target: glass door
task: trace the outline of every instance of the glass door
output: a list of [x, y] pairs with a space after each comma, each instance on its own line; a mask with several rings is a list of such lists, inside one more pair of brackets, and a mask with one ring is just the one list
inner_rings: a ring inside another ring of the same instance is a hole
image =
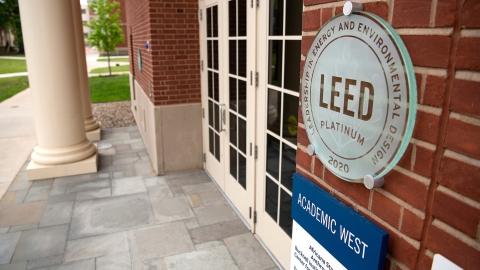
[[255, 159], [254, 155], [255, 105], [255, 86], [254, 82], [255, 58], [255, 20], [256, 12], [247, 0], [230, 0], [225, 8], [228, 15], [227, 34], [228, 38], [226, 60], [228, 60], [228, 71], [225, 77], [228, 89], [228, 126], [229, 138], [226, 143], [225, 148], [227, 155], [225, 190], [226, 194], [249, 225], [253, 228], [254, 192], [254, 165]]
[[224, 124], [225, 120], [224, 115], [225, 115], [223, 101], [224, 96], [222, 92], [224, 89], [222, 86], [223, 64], [219, 59], [222, 52], [221, 43], [221, 30], [218, 23], [221, 19], [221, 14], [219, 14], [219, 3], [216, 1], [205, 1], [202, 10], [205, 15], [201, 29], [202, 39], [201, 37], [202, 47], [202, 59], [206, 59], [203, 64], [202, 77], [202, 91], [204, 124], [204, 142], [206, 169], [215, 180], [220, 187], [224, 190], [224, 151], [223, 146], [225, 133]]
[[257, 164], [256, 179], [257, 192], [256, 196], [258, 219], [256, 229], [257, 233], [283, 267], [289, 268], [292, 229], [291, 208], [291, 200], [293, 174], [296, 170], [296, 160], [300, 75], [302, 21], [303, 1], [271, 0], [259, 9], [259, 21], [257, 46], [259, 53], [258, 62], [258, 68], [264, 76], [260, 81], [258, 96], [258, 114], [257, 137], [259, 145], [259, 159]]
[[[219, 1], [215, 0], [199, 0], [204, 16], [201, 29], [201, 47], [202, 59], [206, 59], [202, 73], [202, 105], [205, 110], [205, 117], [203, 121], [206, 158], [206, 170], [219, 185], [244, 219], [267, 246], [276, 258], [285, 268], [289, 268], [292, 225], [290, 216], [292, 187], [292, 176], [296, 169], [296, 160], [299, 95], [303, 2], [299, 1], [276, 0], [260, 1], [257, 9], [256, 1], [244, 0]], [[257, 224], [253, 219], [255, 211], [257, 216]], [[257, 86], [257, 77], [255, 72], [259, 73]], [[258, 159], [254, 158], [258, 151]]]
[[255, 159], [254, 155], [255, 137], [255, 86], [254, 82], [255, 58], [255, 35], [256, 11], [247, 0], [230, 0], [228, 1], [204, 1], [202, 10], [205, 14], [205, 21], [202, 25], [202, 59], [206, 59], [206, 67], [202, 72], [202, 89], [203, 107], [206, 108], [204, 123], [204, 142], [206, 154], [206, 170], [215, 180], [248, 224], [253, 229], [254, 191], [254, 171]]

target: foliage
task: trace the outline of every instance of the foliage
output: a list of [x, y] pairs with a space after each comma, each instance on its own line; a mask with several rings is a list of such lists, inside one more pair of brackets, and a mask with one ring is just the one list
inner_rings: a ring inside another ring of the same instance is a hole
[[129, 75], [120, 75], [119, 76], [101, 77], [89, 77], [90, 91], [91, 99], [92, 103], [107, 102], [121, 101], [130, 100]]
[[12, 0], [0, 0], [0, 27], [5, 28], [10, 28], [14, 26], [13, 18], [15, 15], [15, 10], [18, 9], [18, 1]]
[[103, 0], [94, 0], [89, 4], [89, 8], [99, 17], [95, 18], [92, 18], [90, 23], [84, 23], [84, 25], [92, 29], [92, 33], [89, 34], [87, 40], [90, 45], [95, 46], [100, 50], [103, 50], [107, 52], [108, 60], [108, 66], [110, 71], [110, 52], [113, 51], [116, 45], [124, 41], [124, 36], [121, 27], [119, 3], [115, 1]]
[[[18, 0], [0, 0], [0, 27], [11, 31], [15, 36], [15, 42], [19, 49], [19, 53], [24, 53], [23, 38], [21, 26], [19, 6], [18, 5]], [[12, 45], [14, 44], [9, 44]]]
[[22, 59], [17, 60], [11, 59], [0, 59], [0, 74], [12, 73], [21, 72], [26, 72], [27, 70], [26, 65], [26, 61]]
[[0, 102], [1, 102], [28, 88], [29, 86], [28, 76], [19, 76], [17, 77], [0, 78]]
[[[130, 66], [128, 65], [125, 65], [121, 66], [117, 66], [111, 67], [110, 76], [111, 74], [111, 72], [123, 72], [130, 71]], [[97, 68], [90, 71], [91, 74], [98, 73], [105, 73], [109, 71], [109, 68], [105, 67], [106, 68]]]

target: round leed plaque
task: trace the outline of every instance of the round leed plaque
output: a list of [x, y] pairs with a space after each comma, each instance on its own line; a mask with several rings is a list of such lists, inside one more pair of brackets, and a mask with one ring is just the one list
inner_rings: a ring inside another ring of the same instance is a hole
[[416, 115], [417, 93], [413, 66], [407, 50], [399, 35], [386, 21], [373, 14], [355, 10], [350, 16], [340, 14], [328, 21], [316, 35], [306, 57], [302, 79], [302, 111], [306, 132], [317, 156], [330, 171], [341, 179], [351, 182], [363, 182], [364, 176], [382, 177], [396, 165], [404, 153], [412, 136]]

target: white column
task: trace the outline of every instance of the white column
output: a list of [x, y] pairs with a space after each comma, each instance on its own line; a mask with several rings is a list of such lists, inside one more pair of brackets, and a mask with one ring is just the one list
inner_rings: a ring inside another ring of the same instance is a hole
[[88, 74], [86, 62], [85, 47], [83, 31], [83, 26], [81, 14], [81, 8], [79, 0], [72, 0], [72, 11], [73, 15], [72, 17], [74, 25], [75, 31], [74, 31], [77, 55], [77, 62], [79, 71], [80, 87], [80, 91], [82, 98], [82, 106], [84, 119], [84, 123], [85, 129], [87, 133], [87, 138], [93, 141], [96, 140], [100, 140], [100, 133], [99, 124], [92, 114], [92, 113], [89, 84], [88, 79]]
[[[63, 0], [20, 0], [19, 4], [27, 62], [28, 75], [31, 89], [38, 145], [34, 149], [31, 160], [38, 165], [52, 167], [79, 162], [95, 156], [96, 163], [96, 147], [86, 138], [81, 100], [79, 72], [72, 14], [72, 2]], [[63, 175], [71, 174], [71, 170], [64, 170]], [[57, 177], [60, 175], [53, 172], [52, 177]]]

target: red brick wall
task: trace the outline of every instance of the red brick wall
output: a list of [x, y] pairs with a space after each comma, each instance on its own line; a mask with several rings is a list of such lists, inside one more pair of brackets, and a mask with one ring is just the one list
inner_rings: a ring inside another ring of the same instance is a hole
[[[466, 269], [477, 269], [480, 265], [480, 234], [479, 230], [480, 212], [480, 15], [480, 2], [476, 0], [421, 0], [363, 1], [364, 10], [381, 16], [396, 28], [408, 49], [415, 68], [418, 92], [417, 118], [413, 138], [404, 156], [396, 168], [386, 175], [384, 187], [370, 191], [360, 184], [350, 184], [336, 177], [326, 169], [316, 157], [311, 157], [305, 152], [309, 142], [302, 122], [298, 132], [297, 170], [372, 221], [390, 233], [386, 269], [430, 269], [433, 255], [439, 253]], [[334, 15], [342, 12], [343, 1], [321, 0], [304, 0], [302, 51], [303, 60], [317, 31]]]
[[127, 37], [126, 24], [126, 7], [125, 0], [115, 0], [120, 3], [120, 19], [122, 23], [121, 27], [124, 35], [124, 42], [120, 43], [115, 46], [117, 48], [123, 48], [127, 47], [128, 41]]
[[[148, 94], [149, 86], [153, 79], [153, 72], [151, 50], [149, 53], [145, 48], [145, 42], [151, 39], [150, 14], [149, 13], [149, 0], [125, 0], [127, 23], [127, 31], [125, 38], [128, 43], [128, 51], [130, 59], [130, 72], [134, 75], [136, 80], [142, 88]], [[142, 58], [142, 71], [139, 71], [138, 52], [139, 48], [141, 50]], [[131, 40], [134, 42], [132, 46]]]
[[[149, 90], [149, 82], [151, 82], [152, 95], [151, 100], [156, 105], [163, 105], [193, 103], [201, 103], [200, 62], [200, 45], [198, 11], [198, 0], [127, 0], [127, 11], [128, 35], [133, 34], [133, 52], [135, 75], [145, 92]], [[143, 72], [138, 72], [137, 53], [138, 48], [142, 50], [142, 56]], [[148, 39], [150, 43], [150, 51], [145, 50], [145, 44]], [[130, 48], [128, 53], [132, 53]]]

